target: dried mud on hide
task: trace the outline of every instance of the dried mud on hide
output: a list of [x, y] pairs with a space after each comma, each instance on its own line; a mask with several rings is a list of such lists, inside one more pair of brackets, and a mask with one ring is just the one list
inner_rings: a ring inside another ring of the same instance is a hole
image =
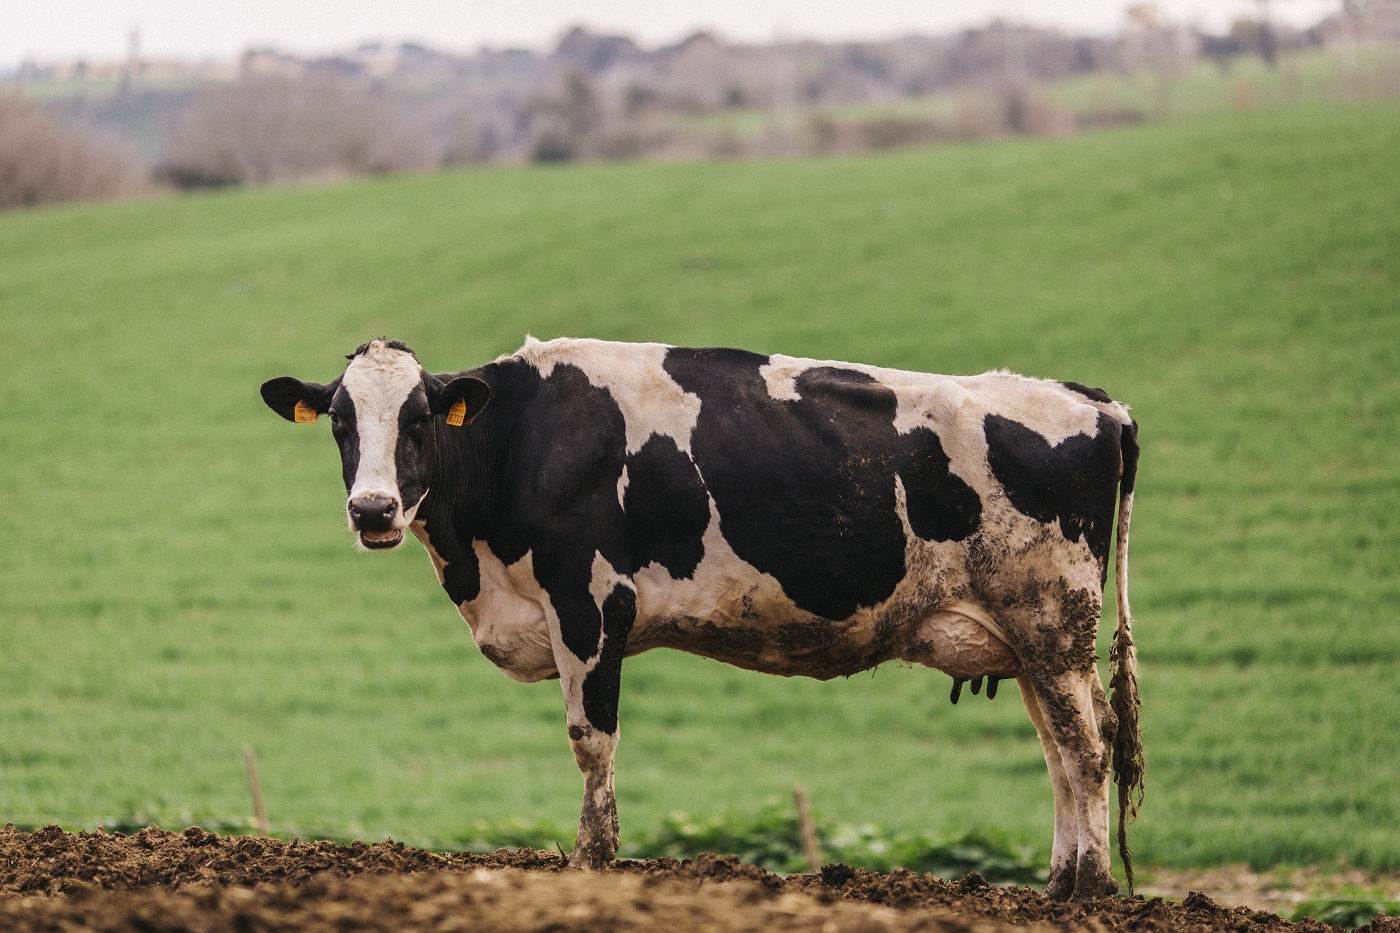
[[[559, 853], [508, 849], [486, 856], [437, 854], [386, 841], [373, 845], [293, 842], [211, 834], [192, 827], [179, 834], [151, 828], [134, 835], [66, 832], [52, 827], [33, 832], [0, 831], [0, 930], [192, 931], [469, 930], [532, 931], [851, 931], [993, 933], [1006, 930], [1187, 931], [1318, 931], [1334, 929], [1316, 922], [1290, 923], [1273, 914], [1219, 906], [1197, 894], [1178, 904], [1143, 898], [1104, 898], [1084, 904], [1054, 904], [1027, 887], [995, 887], [974, 874], [952, 883], [900, 870], [887, 875], [832, 864], [818, 874], [783, 878], [725, 856], [619, 862], [613, 870], [597, 873], [565, 872]], [[1378, 919], [1376, 931], [1400, 928]]]

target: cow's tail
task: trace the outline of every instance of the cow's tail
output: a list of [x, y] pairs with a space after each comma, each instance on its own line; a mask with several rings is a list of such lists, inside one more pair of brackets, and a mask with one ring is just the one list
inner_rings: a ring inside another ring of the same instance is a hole
[[1110, 706], [1118, 721], [1112, 755], [1112, 768], [1116, 785], [1119, 815], [1117, 836], [1119, 851], [1130, 893], [1133, 888], [1133, 875], [1130, 850], [1126, 835], [1126, 821], [1137, 816], [1144, 792], [1145, 763], [1140, 734], [1140, 699], [1137, 681], [1137, 658], [1131, 632], [1131, 620], [1128, 595], [1128, 557], [1129, 527], [1139, 449], [1137, 438], [1137, 422], [1123, 425], [1121, 437], [1122, 474], [1120, 480], [1118, 517], [1116, 529], [1116, 577], [1117, 626], [1109, 656], [1112, 668]]

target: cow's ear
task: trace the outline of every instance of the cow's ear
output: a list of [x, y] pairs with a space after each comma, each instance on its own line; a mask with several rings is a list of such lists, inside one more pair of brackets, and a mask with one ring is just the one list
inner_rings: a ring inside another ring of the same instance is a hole
[[327, 412], [336, 387], [335, 383], [328, 385], [306, 382], [290, 377], [279, 377], [265, 382], [261, 387], [262, 398], [269, 407], [287, 420], [302, 423], [314, 422], [318, 416]]
[[455, 426], [470, 424], [486, 406], [491, 397], [491, 390], [483, 380], [472, 376], [454, 377], [450, 375], [431, 376], [428, 382], [428, 392], [431, 411], [435, 415], [447, 415], [447, 424]]

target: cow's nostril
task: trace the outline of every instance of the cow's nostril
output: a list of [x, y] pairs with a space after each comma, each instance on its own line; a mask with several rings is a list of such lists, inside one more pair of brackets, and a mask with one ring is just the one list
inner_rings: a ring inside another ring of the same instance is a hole
[[347, 505], [351, 521], [359, 531], [379, 532], [391, 530], [399, 506], [395, 500], [378, 496], [363, 496], [350, 501]]

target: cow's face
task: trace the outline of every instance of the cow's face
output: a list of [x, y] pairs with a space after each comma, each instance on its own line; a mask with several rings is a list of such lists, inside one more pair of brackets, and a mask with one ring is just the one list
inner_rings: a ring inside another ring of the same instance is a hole
[[347, 498], [347, 517], [363, 548], [388, 549], [399, 545], [428, 493], [437, 461], [438, 432], [469, 423], [489, 400], [489, 390], [482, 381], [471, 377], [450, 378], [426, 374], [411, 350], [399, 342], [380, 339], [364, 345], [349, 357], [350, 362], [342, 376], [327, 386], [284, 377], [263, 384], [262, 397], [272, 409], [291, 421], [315, 421], [320, 414], [329, 414], [334, 437], [339, 447]]

